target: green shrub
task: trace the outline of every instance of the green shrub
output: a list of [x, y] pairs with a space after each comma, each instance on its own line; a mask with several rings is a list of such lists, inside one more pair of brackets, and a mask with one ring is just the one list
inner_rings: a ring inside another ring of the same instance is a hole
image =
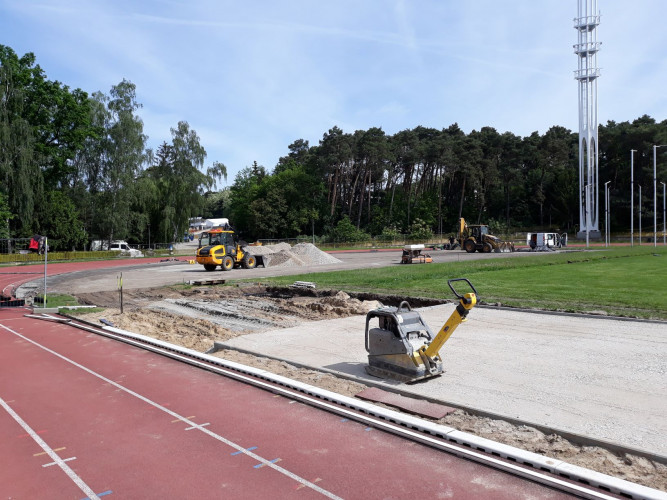
[[411, 225], [409, 229], [409, 234], [408, 238], [411, 240], [428, 240], [433, 238], [433, 233], [431, 229], [422, 219], [416, 218]]
[[345, 215], [329, 233], [328, 238], [330, 242], [362, 242], [370, 240], [370, 235], [361, 230], [357, 229], [352, 223], [349, 216]]

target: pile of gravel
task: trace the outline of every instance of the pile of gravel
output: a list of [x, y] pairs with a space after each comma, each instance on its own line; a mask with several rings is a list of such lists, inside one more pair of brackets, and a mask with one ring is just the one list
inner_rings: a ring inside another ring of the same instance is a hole
[[252, 255], [259, 256], [270, 255], [281, 251], [290, 250], [291, 246], [287, 243], [279, 243], [274, 245], [256, 246], [247, 246], [243, 247], [244, 252], [248, 252]]
[[311, 243], [300, 243], [292, 247], [286, 243], [280, 243], [275, 245], [245, 247], [244, 250], [255, 256], [261, 256], [265, 267], [297, 267], [340, 263], [340, 260], [320, 250]]
[[340, 260], [320, 250], [314, 245], [310, 243], [300, 243], [291, 248], [291, 252], [296, 255], [302, 260], [308, 264], [305, 265], [319, 265], [340, 263]]

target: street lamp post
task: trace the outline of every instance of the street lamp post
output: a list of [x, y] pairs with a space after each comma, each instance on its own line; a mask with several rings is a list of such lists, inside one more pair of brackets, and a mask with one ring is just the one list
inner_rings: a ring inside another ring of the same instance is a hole
[[657, 246], [657, 148], [663, 147], [666, 145], [654, 145], [653, 148], [654, 170], [653, 175], [654, 199], [654, 247]]
[[631, 150], [631, 246], [634, 246], [634, 154], [637, 150]]
[[610, 244], [609, 229], [609, 225], [610, 220], [609, 215], [609, 185], [611, 181], [607, 181], [604, 185], [605, 191], [605, 247], [608, 247]]
[[667, 202], [666, 193], [667, 195], [666, 183], [662, 182], [661, 183], [663, 186], [663, 246], [667, 245]]
[[585, 190], [586, 203], [584, 209], [585, 207], [585, 215], [584, 213], [586, 224], [586, 247], [588, 250], [589, 246], [589, 228], [590, 226], [588, 222], [588, 217], [589, 206], [588, 208], [589, 201], [588, 203], [589, 197], [588, 199], [590, 189], [590, 185], [586, 183], [584, 192]]
[[150, 226], [150, 222], [147, 223], [148, 229], [148, 248], [150, 251], [151, 245], [151, 241]]
[[639, 240], [638, 238], [639, 245], [641, 245], [642, 227], [642, 194], [641, 183], [639, 186]]

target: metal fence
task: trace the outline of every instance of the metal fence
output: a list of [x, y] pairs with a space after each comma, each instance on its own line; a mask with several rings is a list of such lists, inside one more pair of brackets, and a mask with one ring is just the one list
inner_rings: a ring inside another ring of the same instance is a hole
[[29, 242], [30, 244], [30, 238], [4, 238], [0, 240], [0, 254], [4, 254], [19, 253], [28, 252]]

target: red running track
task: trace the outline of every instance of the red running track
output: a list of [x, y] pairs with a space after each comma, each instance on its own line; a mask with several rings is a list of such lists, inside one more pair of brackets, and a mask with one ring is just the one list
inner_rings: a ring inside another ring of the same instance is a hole
[[[143, 258], [139, 259], [124, 259], [99, 261], [47, 263], [47, 277], [62, 274], [94, 269], [111, 268], [127, 266], [146, 265], [159, 263], [166, 258]], [[0, 296], [13, 296], [14, 291], [17, 287], [26, 282], [41, 279], [44, 275], [44, 263], [39, 264], [15, 266], [0, 267]], [[176, 260], [186, 261], [192, 257], [177, 257]]]
[[25, 318], [26, 309], [0, 309], [0, 444], [0, 493], [6, 498], [189, 498], [404, 498], [418, 496], [422, 498], [565, 498], [563, 494], [427, 447], [195, 367], [66, 325]]

